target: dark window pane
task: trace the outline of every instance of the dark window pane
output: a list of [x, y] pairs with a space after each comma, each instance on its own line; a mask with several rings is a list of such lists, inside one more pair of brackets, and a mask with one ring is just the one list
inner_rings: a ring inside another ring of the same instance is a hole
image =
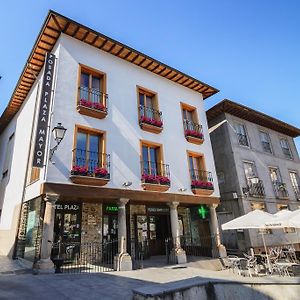
[[144, 106], [145, 105], [144, 100], [144, 95], [141, 93], [139, 93], [139, 101], [140, 105]]
[[81, 86], [84, 87], [88, 88], [89, 86], [89, 74], [85, 73], [81, 73]]
[[86, 164], [86, 144], [87, 136], [85, 133], [79, 132], [77, 134], [77, 140], [76, 157], [76, 165], [81, 166], [85, 166]]

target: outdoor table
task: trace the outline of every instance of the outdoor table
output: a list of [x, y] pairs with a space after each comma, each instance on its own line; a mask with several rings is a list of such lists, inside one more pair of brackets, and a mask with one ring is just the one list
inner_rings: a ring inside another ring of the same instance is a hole
[[275, 264], [279, 269], [279, 271], [280, 275], [284, 276], [287, 275], [285, 276], [290, 276], [289, 271], [288, 273], [288, 268], [294, 265], [298, 265], [296, 263], [288, 262], [276, 262]]

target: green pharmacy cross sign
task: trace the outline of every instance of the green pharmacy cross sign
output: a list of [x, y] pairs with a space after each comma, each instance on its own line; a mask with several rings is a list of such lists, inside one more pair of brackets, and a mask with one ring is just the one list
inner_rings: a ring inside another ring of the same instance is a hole
[[198, 213], [201, 219], [206, 219], [208, 217], [209, 213], [209, 211], [206, 205], [200, 205], [202, 206], [198, 207]]

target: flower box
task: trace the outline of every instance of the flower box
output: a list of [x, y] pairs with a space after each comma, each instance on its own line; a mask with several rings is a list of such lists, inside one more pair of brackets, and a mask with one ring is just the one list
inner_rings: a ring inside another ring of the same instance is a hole
[[202, 144], [204, 140], [204, 136], [203, 133], [200, 132], [195, 130], [191, 130], [187, 129], [186, 131], [185, 129], [185, 135], [187, 140], [192, 143], [198, 144]]
[[94, 170], [94, 176], [97, 178], [109, 178], [109, 174], [107, 169], [103, 168], [99, 168], [97, 166]]
[[168, 177], [164, 176], [147, 174], [143, 174], [141, 180], [142, 178], [142, 186], [144, 190], [160, 191], [161, 192], [168, 190], [170, 186], [170, 180]]
[[85, 185], [100, 186], [106, 185], [109, 182], [110, 178], [108, 171], [104, 168], [95, 168], [94, 173], [88, 171], [87, 167], [75, 166], [74, 165], [71, 171], [71, 175], [70, 178], [73, 183]]
[[160, 120], [155, 119], [144, 116], [141, 116], [140, 121], [140, 125], [143, 130], [148, 131], [154, 133], [160, 133], [162, 130], [163, 122]]
[[193, 180], [191, 186], [192, 191], [194, 194], [201, 195], [210, 195], [212, 194], [214, 190], [213, 183], [209, 181], [205, 181]]
[[79, 113], [89, 116], [102, 119], [103, 117], [104, 119], [107, 114], [107, 108], [101, 103], [89, 101], [90, 100], [81, 99], [78, 104], [77, 109]]
[[88, 174], [88, 170], [86, 166], [73, 166], [71, 171], [71, 175], [87, 176]]

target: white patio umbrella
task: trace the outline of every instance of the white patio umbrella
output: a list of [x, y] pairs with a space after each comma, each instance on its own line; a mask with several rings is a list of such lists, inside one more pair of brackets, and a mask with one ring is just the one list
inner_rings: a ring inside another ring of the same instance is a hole
[[[256, 209], [244, 215], [234, 219], [226, 223], [222, 224], [221, 228], [224, 230], [245, 229], [267, 229], [267, 228], [265, 224], [267, 223], [271, 223], [276, 217], [273, 215], [264, 211]], [[263, 232], [261, 232], [262, 234], [263, 245], [265, 250], [267, 261], [267, 263], [270, 269], [270, 263], [266, 245]]]
[[270, 229], [275, 228], [273, 229], [280, 228], [290, 227], [295, 228], [300, 228], [300, 209], [294, 211], [284, 210], [283, 210], [279, 212], [274, 215], [275, 217], [274, 219], [265, 223], [266, 227]]

